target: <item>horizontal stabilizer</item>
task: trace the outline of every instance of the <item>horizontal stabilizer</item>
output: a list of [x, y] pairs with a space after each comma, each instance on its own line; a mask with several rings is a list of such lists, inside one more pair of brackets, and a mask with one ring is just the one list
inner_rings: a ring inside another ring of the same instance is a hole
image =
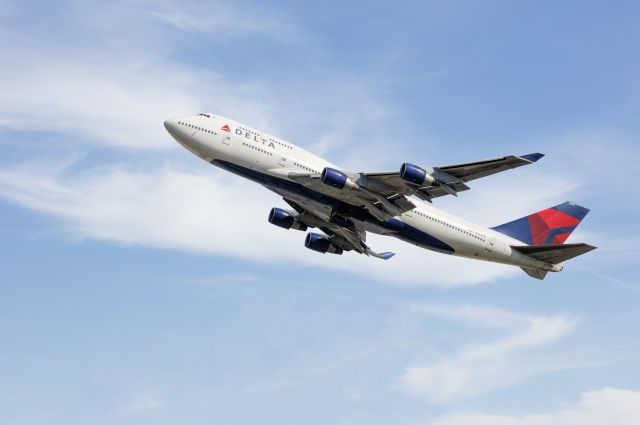
[[578, 243], [576, 244], [547, 245], [531, 246], [512, 246], [513, 249], [518, 251], [523, 254], [551, 264], [557, 264], [573, 258], [597, 248], [596, 247], [583, 243]]
[[522, 267], [522, 270], [530, 276], [537, 279], [542, 280], [543, 280], [548, 272], [545, 270], [530, 268], [528, 268]]

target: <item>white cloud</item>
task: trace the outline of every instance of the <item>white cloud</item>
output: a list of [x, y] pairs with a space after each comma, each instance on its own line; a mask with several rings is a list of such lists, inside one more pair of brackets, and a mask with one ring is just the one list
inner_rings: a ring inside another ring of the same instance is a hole
[[[206, 110], [237, 118], [249, 124], [283, 136], [294, 135], [292, 141], [322, 151], [339, 152], [341, 166], [374, 170], [399, 145], [383, 142], [388, 118], [394, 114], [387, 104], [376, 99], [375, 85], [348, 75], [315, 72], [292, 78], [284, 91], [280, 82], [252, 81], [249, 74], [226, 79], [224, 62], [209, 69], [175, 59], [181, 45], [169, 35], [179, 31], [200, 31], [212, 37], [229, 31], [225, 25], [238, 10], [233, 3], [182, 3], [140, 1], [132, 4], [118, 2], [107, 5], [72, 3], [54, 29], [41, 22], [33, 24], [29, 32], [7, 28], [2, 29], [4, 66], [0, 68], [0, 127], [7, 129], [51, 132], [78, 148], [79, 143], [90, 142], [128, 148], [166, 149], [176, 146], [161, 125], [166, 117]], [[119, 167], [92, 169], [76, 175], [61, 170], [30, 170], [28, 166], [5, 169], [2, 173], [2, 196], [20, 204], [61, 218], [75, 236], [140, 245], [236, 256], [258, 260], [282, 260], [352, 271], [379, 280], [408, 284], [458, 285], [486, 282], [522, 272], [514, 268], [444, 256], [416, 248], [396, 240], [370, 235], [369, 242], [374, 248], [398, 252], [390, 262], [384, 262], [356, 255], [346, 255], [338, 260], [302, 249], [302, 234], [282, 232], [264, 223], [269, 207], [282, 204], [277, 198], [248, 183], [221, 176], [220, 172], [192, 173], [169, 167], [154, 170]], [[575, 186], [564, 178], [565, 185], [549, 187], [545, 182], [519, 170], [504, 179], [494, 177], [458, 199], [438, 199], [438, 206], [484, 224], [497, 224], [548, 205]], [[284, 18], [244, 9], [242, 23], [251, 34], [280, 39], [283, 34], [298, 30]], [[203, 19], [195, 12], [201, 7], [217, 10]], [[78, 41], [71, 48], [65, 36]], [[363, 139], [366, 143], [346, 143]], [[526, 184], [527, 197], [521, 192]]]
[[61, 133], [74, 140], [127, 147], [163, 149], [172, 146], [172, 141], [167, 138], [162, 123], [168, 117], [203, 112], [208, 106], [224, 104], [230, 107], [239, 103], [254, 120], [261, 113], [255, 97], [245, 95], [245, 87], [239, 83], [232, 88], [216, 71], [203, 71], [193, 67], [185, 67], [153, 52], [152, 48], [131, 54], [102, 50], [70, 51], [57, 45], [29, 40], [24, 37], [11, 34], [6, 37], [8, 45], [17, 46], [9, 50], [0, 48], [6, 63], [0, 70], [0, 89], [4, 93], [0, 100], [0, 126], [17, 131], [51, 131]]
[[576, 403], [567, 405], [560, 409], [546, 413], [516, 416], [510, 416], [494, 414], [476, 413], [457, 413], [444, 416], [428, 422], [429, 425], [605, 425], [635, 425], [640, 422], [640, 392], [613, 388], [606, 388], [583, 393], [581, 399]]
[[122, 402], [116, 409], [116, 414], [120, 416], [124, 416], [151, 410], [163, 408], [164, 403], [160, 395], [158, 390], [148, 390], [144, 392], [129, 395], [129, 399]]
[[303, 36], [291, 22], [287, 22], [286, 17], [274, 15], [273, 8], [264, 8], [257, 5], [244, 4], [241, 8], [237, 3], [225, 1], [210, 2], [206, 1], [184, 1], [179, 3], [161, 0], [150, 2], [144, 2], [139, 6], [139, 10], [160, 21], [171, 25], [181, 31], [207, 33], [213, 33], [225, 39], [243, 37], [266, 36], [284, 41], [293, 42]]
[[410, 393], [433, 403], [450, 403], [457, 400], [468, 398], [510, 385], [526, 376], [548, 370], [550, 366], [538, 364], [533, 361], [518, 361], [518, 354], [528, 349], [544, 346], [559, 340], [573, 329], [577, 323], [577, 319], [561, 315], [550, 316], [540, 315], [526, 315], [493, 308], [469, 306], [446, 306], [418, 305], [413, 308], [418, 312], [461, 322], [466, 325], [504, 331], [506, 335], [492, 341], [466, 345], [454, 353], [443, 355], [441, 359], [429, 365], [411, 365], [400, 379], [404, 389]]
[[[567, 201], [581, 184], [581, 180], [571, 175], [567, 176], [561, 169], [541, 169], [539, 164], [535, 164], [470, 182], [471, 190], [461, 193], [458, 198], [450, 197], [445, 197], [438, 200], [438, 206], [461, 216], [468, 216], [477, 222], [487, 226], [493, 226], [513, 220]], [[493, 208], [481, 208], [477, 210], [469, 210], [468, 204], [475, 205], [493, 205]], [[559, 181], [559, 184], [549, 185], [547, 181]]]
[[[0, 128], [16, 131], [43, 131], [61, 134], [75, 143], [95, 143], [132, 148], [165, 149], [173, 143], [161, 125], [165, 118], [207, 111], [228, 116], [282, 136], [293, 133], [303, 145], [324, 148], [342, 145], [353, 137], [357, 128], [378, 128], [385, 125], [377, 120], [389, 109], [375, 98], [374, 91], [364, 80], [319, 69], [288, 77], [285, 88], [278, 76], [267, 76], [251, 71], [250, 60], [245, 71], [239, 74], [233, 62], [235, 56], [227, 51], [220, 56], [208, 53], [205, 63], [197, 55], [197, 43], [182, 44], [180, 32], [201, 31], [210, 50], [224, 45], [228, 37], [253, 35], [259, 37], [260, 42], [294, 40], [292, 51], [309, 52], [313, 43], [284, 17], [275, 17], [258, 7], [238, 6], [234, 3], [183, 2], [131, 2], [66, 4], [65, 13], [51, 20], [30, 22], [29, 31], [18, 25], [1, 27], [3, 65], [0, 69]], [[327, 91], [328, 80], [332, 89]]]
[[[83, 172], [65, 173], [64, 164], [54, 167], [34, 163], [0, 170], [0, 196], [21, 205], [59, 218], [71, 234], [81, 238], [88, 238], [154, 247], [233, 256], [260, 261], [282, 261], [288, 264], [302, 264], [349, 271], [377, 280], [407, 285], [453, 286], [486, 282], [521, 272], [514, 268], [448, 256], [427, 251], [388, 237], [370, 235], [368, 242], [374, 249], [395, 251], [397, 255], [388, 262], [351, 253], [338, 257], [314, 253], [303, 247], [303, 232], [285, 231], [267, 223], [266, 218], [271, 206], [286, 206], [277, 196], [253, 184], [210, 167], [198, 173], [161, 165], [152, 170], [136, 170], [116, 166], [90, 169]], [[492, 206], [488, 205], [476, 205], [471, 208], [477, 212]]]
[[640, 286], [635, 285], [619, 279], [613, 276], [606, 274], [601, 273], [593, 272], [593, 274], [599, 277], [600, 277], [606, 281], [634, 291], [640, 291]]
[[[258, 34], [263, 38], [286, 37], [282, 34], [296, 30], [260, 11], [245, 7], [240, 10], [233, 3], [169, 2], [138, 1], [105, 3], [94, 2], [82, 3], [72, 2], [65, 5], [65, 13], [49, 20], [31, 21], [27, 32], [19, 24], [1, 26], [3, 65], [0, 69], [0, 127], [16, 131], [48, 131], [61, 133], [76, 142], [82, 141], [126, 147], [164, 149], [173, 144], [161, 124], [165, 118], [207, 111], [222, 113], [241, 113], [244, 119], [257, 125], [266, 121], [269, 87], [233, 78], [233, 83], [223, 76], [227, 64], [213, 57], [206, 67], [177, 59], [176, 54], [183, 50], [174, 27], [187, 32], [196, 23], [206, 26], [209, 38], [215, 43], [234, 34]], [[220, 21], [220, 25], [206, 24], [211, 20]]]

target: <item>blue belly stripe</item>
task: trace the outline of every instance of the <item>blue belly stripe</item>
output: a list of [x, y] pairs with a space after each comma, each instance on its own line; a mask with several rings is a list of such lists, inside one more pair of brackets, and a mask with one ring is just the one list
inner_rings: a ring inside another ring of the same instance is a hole
[[[212, 160], [211, 163], [230, 172], [258, 183], [268, 188], [281, 188], [312, 200], [329, 205], [335, 208], [346, 205], [341, 201], [330, 197], [321, 193], [316, 192], [298, 183], [270, 175], [222, 160]], [[352, 207], [351, 215], [358, 220], [368, 222], [394, 232], [394, 236], [404, 241], [429, 249], [444, 253], [451, 254], [455, 252], [452, 247], [435, 237], [425, 232], [407, 224], [400, 220], [395, 218], [382, 222], [371, 215], [366, 209], [358, 207]]]

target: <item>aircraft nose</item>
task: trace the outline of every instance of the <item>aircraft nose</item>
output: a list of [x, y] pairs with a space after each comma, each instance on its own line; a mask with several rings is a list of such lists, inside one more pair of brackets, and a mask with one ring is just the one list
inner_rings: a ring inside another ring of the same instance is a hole
[[166, 130], [170, 133], [175, 132], [176, 124], [176, 120], [174, 119], [166, 119], [164, 122], [164, 126]]
[[177, 118], [169, 118], [164, 121], [164, 126], [168, 133], [178, 142], [183, 145], [188, 142], [188, 138], [186, 134], [182, 125], [180, 125], [180, 120]]

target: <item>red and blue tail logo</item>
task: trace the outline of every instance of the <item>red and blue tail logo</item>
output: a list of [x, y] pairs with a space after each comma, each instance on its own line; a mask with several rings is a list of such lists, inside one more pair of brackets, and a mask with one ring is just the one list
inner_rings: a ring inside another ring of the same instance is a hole
[[491, 229], [521, 241], [529, 245], [540, 245], [563, 244], [588, 213], [589, 210], [572, 202], [567, 202], [558, 205], [498, 226]]

